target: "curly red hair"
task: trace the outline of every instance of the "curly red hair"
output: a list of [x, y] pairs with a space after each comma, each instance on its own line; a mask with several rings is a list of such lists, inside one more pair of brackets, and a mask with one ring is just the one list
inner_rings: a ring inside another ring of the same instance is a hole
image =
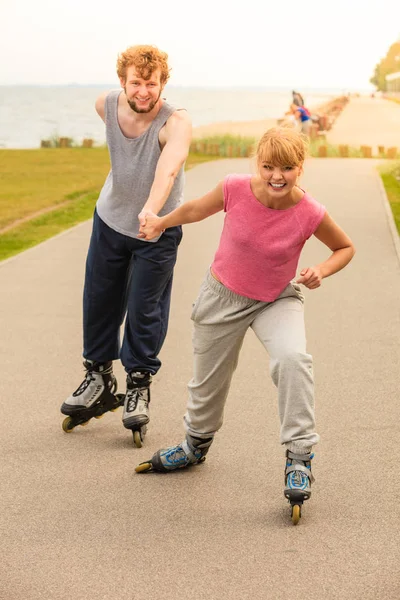
[[122, 80], [126, 79], [127, 68], [133, 65], [141, 77], [146, 80], [150, 78], [152, 74], [156, 69], [160, 69], [161, 75], [160, 80], [162, 85], [165, 85], [169, 78], [168, 54], [159, 50], [157, 47], [149, 45], [136, 45], [128, 48], [118, 56], [117, 63], [117, 74]]

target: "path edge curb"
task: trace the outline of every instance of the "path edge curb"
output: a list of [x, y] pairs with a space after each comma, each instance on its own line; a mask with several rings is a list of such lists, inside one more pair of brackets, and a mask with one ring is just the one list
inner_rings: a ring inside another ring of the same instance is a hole
[[382, 200], [385, 210], [389, 227], [391, 234], [398, 261], [400, 267], [400, 237], [398, 233], [394, 218], [384, 185], [381, 177], [378, 171], [378, 184]]
[[0, 269], [7, 264], [16, 260], [22, 256], [35, 251], [42, 246], [51, 242], [59, 238], [69, 234], [73, 231], [83, 226], [93, 219], [92, 218], [81, 222], [67, 229], [66, 229], [55, 235], [50, 237], [47, 239], [15, 255], [0, 261]]

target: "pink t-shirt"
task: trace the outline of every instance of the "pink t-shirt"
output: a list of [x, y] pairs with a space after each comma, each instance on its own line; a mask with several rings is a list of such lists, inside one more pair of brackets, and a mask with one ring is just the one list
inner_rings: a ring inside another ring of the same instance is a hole
[[296, 205], [284, 210], [271, 209], [259, 202], [252, 192], [250, 183], [252, 175], [233, 174], [226, 177], [224, 181], [224, 209], [226, 213], [219, 245], [211, 267], [213, 271], [222, 284], [235, 293], [257, 300], [271, 302], [275, 300], [295, 276], [300, 254], [305, 242], [315, 231], [321, 222], [326, 210], [323, 206], [306, 193]]

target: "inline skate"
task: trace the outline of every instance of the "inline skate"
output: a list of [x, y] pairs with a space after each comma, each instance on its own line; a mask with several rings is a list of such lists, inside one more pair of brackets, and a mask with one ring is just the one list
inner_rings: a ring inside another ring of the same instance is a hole
[[205, 438], [198, 438], [187, 434], [185, 439], [181, 444], [157, 451], [150, 460], [139, 464], [134, 470], [138, 473], [150, 471], [167, 472], [187, 467], [191, 465], [200, 463], [204, 461], [207, 453], [213, 441], [213, 437]]
[[85, 378], [77, 389], [61, 406], [61, 413], [68, 416], [63, 420], [62, 429], [69, 434], [76, 426], [80, 425], [85, 426], [93, 417], [98, 419], [102, 417], [104, 413], [110, 411], [114, 412], [117, 408], [123, 404], [124, 395], [116, 395], [117, 383], [115, 376], [113, 375], [112, 362], [100, 363], [86, 359], [83, 364], [86, 370]]
[[150, 372], [133, 371], [127, 374], [127, 388], [124, 400], [124, 407], [122, 419], [124, 427], [132, 431], [134, 445], [138, 448], [141, 448], [147, 430], [147, 426], [150, 420], [149, 412], [150, 394], [150, 387], [152, 380], [152, 376]]
[[303, 502], [311, 497], [311, 483], [315, 481], [311, 471], [311, 461], [315, 455], [308, 453], [304, 454], [294, 453], [288, 450], [286, 452], [285, 479], [285, 485], [284, 494], [291, 506], [291, 516], [293, 524], [297, 525], [301, 517], [301, 511]]

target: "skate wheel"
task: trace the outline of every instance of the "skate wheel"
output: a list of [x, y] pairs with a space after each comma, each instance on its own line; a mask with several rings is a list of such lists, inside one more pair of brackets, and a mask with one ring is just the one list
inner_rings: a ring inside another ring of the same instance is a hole
[[103, 414], [97, 415], [95, 415], [95, 417], [96, 419], [100, 419], [104, 416], [104, 412]]
[[64, 432], [69, 433], [74, 429], [75, 425], [73, 425], [73, 420], [71, 417], [67, 417], [63, 420], [62, 424], [62, 428]]
[[150, 471], [152, 470], [152, 463], [150, 462], [143, 462], [145, 463], [140, 463], [135, 469], [136, 472], [138, 473]]
[[301, 515], [301, 507], [298, 505], [293, 505], [292, 508], [292, 521], [293, 525], [297, 525], [300, 519]]
[[83, 427], [84, 427], [88, 425], [90, 419], [82, 423], [79, 424]]
[[115, 407], [111, 409], [110, 408], [110, 412], [116, 412], [120, 407], [120, 405], [119, 405]]
[[134, 444], [137, 448], [141, 448], [142, 446], [142, 438], [140, 432], [141, 431], [135, 430], [133, 431], [132, 432], [133, 436], [133, 440]]

